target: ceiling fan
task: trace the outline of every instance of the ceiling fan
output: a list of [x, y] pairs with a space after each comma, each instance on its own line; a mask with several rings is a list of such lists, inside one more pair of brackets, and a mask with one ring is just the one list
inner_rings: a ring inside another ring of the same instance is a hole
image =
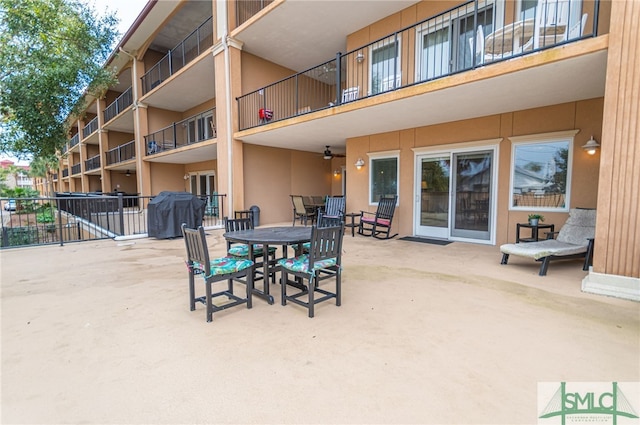
[[323, 158], [327, 160], [329, 160], [333, 158], [334, 157], [345, 157], [345, 155], [343, 154], [333, 154], [330, 149], [330, 145], [326, 145], [326, 148], [323, 154]]

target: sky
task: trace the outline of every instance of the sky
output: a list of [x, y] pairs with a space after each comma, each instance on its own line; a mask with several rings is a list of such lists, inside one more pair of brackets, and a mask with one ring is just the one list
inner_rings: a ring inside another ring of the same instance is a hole
[[[114, 12], [119, 19], [118, 31], [120, 34], [119, 42], [146, 4], [148, 0], [89, 0], [89, 2], [93, 4], [96, 11], [100, 14], [104, 13], [107, 10]], [[30, 161], [26, 160], [19, 160], [12, 156], [0, 152], [0, 160], [8, 159], [12, 161], [17, 165], [28, 165]]]

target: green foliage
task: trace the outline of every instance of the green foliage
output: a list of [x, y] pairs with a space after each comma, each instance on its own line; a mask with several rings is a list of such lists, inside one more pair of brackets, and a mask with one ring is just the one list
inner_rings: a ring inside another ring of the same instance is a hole
[[529, 220], [536, 219], [537, 219], [541, 222], [544, 222], [544, 216], [539, 214], [529, 214], [528, 217]]
[[84, 107], [80, 100], [85, 92], [100, 97], [108, 87], [114, 83], [113, 71], [103, 68], [117, 35], [115, 27], [117, 20], [112, 14], [98, 19], [93, 8], [79, 0], [0, 0], [0, 150], [23, 156], [30, 154], [37, 156], [51, 155], [66, 142], [68, 131], [67, 117], [80, 114]]
[[44, 204], [36, 209], [36, 223], [52, 223], [55, 221], [54, 212], [53, 208], [48, 204]]

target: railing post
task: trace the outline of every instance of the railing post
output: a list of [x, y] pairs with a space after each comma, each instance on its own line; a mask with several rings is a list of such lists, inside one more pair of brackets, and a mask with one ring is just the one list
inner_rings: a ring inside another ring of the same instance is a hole
[[475, 68], [477, 65], [477, 45], [478, 41], [477, 38], [478, 30], [477, 32], [478, 26], [477, 20], [478, 16], [478, 0], [474, 0], [474, 14], [473, 23], [474, 21], [472, 36], [473, 43], [472, 44], [472, 68]]
[[341, 89], [342, 89], [341, 84], [341, 59], [342, 55], [340, 51], [336, 55], [336, 104], [341, 104], [342, 102]]
[[119, 232], [121, 236], [124, 236], [125, 232], [124, 231], [124, 216], [123, 195], [122, 193], [118, 193], [118, 206], [119, 218], [120, 232]]
[[174, 149], [177, 148], [177, 126], [175, 122], [174, 121], [172, 128], [173, 126], [173, 145]]
[[63, 246], [63, 236], [62, 215], [62, 211], [60, 207], [60, 199], [56, 198], [56, 206], [58, 214], [58, 226], [59, 232], [60, 246]]

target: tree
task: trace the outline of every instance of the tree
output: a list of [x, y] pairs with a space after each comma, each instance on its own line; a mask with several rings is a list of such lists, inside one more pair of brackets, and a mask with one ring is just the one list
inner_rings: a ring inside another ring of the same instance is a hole
[[51, 196], [53, 193], [53, 181], [52, 170], [58, 169], [58, 159], [53, 154], [48, 156], [40, 156], [34, 159], [30, 164], [30, 173], [29, 171], [30, 177], [43, 178], [45, 182], [44, 188], [45, 190], [44, 196]]
[[110, 13], [101, 18], [97, 17], [93, 8], [79, 0], [0, 0], [0, 149], [5, 152], [11, 152], [20, 157], [50, 155], [63, 146], [67, 139], [69, 128], [68, 117], [78, 115], [84, 110], [83, 97], [87, 94], [100, 98], [115, 81], [113, 71], [103, 67], [117, 36], [115, 26], [118, 20]]

